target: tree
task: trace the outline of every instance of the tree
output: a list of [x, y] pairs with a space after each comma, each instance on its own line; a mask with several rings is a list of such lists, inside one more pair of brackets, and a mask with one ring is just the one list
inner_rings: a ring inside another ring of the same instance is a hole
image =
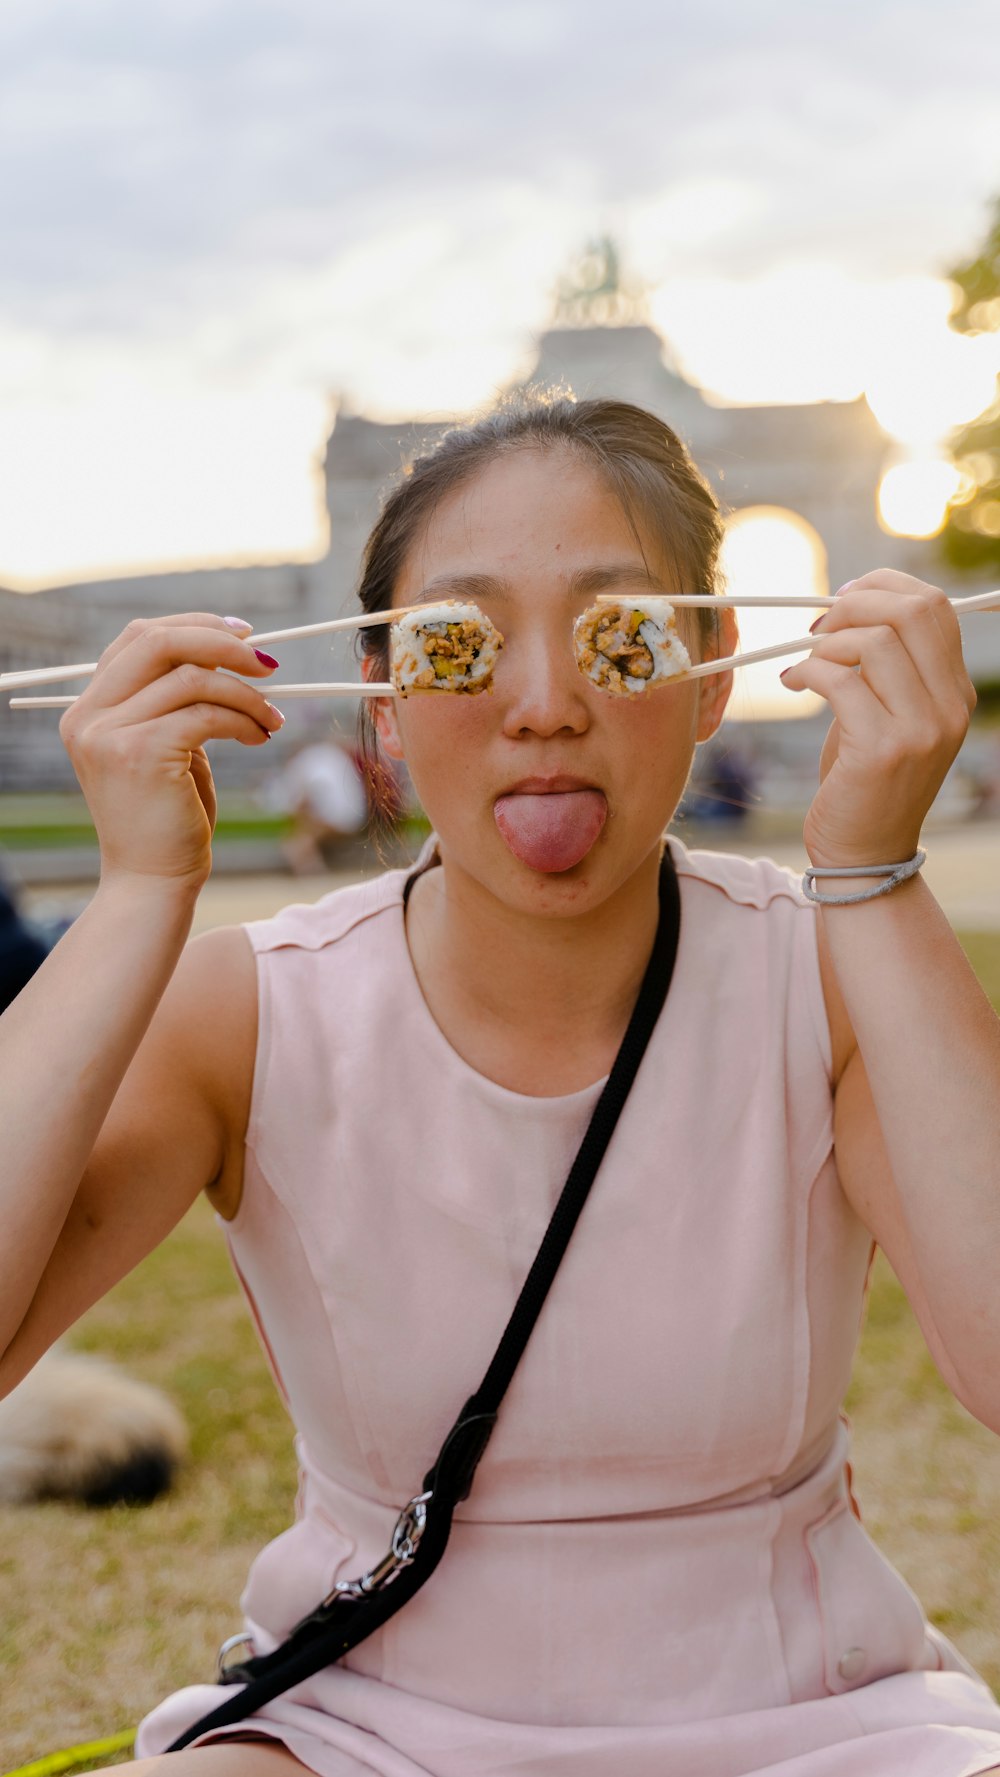
[[[952, 504], [940, 542], [946, 559], [957, 570], [984, 571], [1000, 566], [1000, 379], [992, 406], [952, 436], [951, 455], [966, 479], [962, 492]], [[948, 274], [956, 290], [956, 303], [949, 322], [958, 331], [970, 334], [1000, 331], [1000, 198], [994, 200], [992, 224], [977, 256]]]

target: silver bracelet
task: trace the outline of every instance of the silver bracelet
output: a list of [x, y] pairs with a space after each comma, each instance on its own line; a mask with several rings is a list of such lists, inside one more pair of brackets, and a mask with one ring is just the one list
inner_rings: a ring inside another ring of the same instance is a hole
[[[850, 905], [870, 900], [889, 893], [898, 885], [919, 872], [926, 860], [926, 852], [919, 848], [914, 856], [904, 863], [831, 868], [810, 866], [803, 872], [803, 891], [810, 900], [821, 906]], [[827, 896], [816, 893], [812, 880], [818, 877], [831, 878], [855, 878], [880, 876], [887, 878], [875, 886], [850, 895]]]

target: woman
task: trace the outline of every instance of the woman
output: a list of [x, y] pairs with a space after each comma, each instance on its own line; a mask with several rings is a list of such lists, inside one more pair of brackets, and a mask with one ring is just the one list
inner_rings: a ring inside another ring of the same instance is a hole
[[[254, 684], [271, 666], [217, 617], [200, 613], [129, 625], [62, 726], [101, 837], [105, 873], [93, 902], [0, 1025], [6, 1168], [3, 1382], [10, 1387], [60, 1331], [158, 1241], [204, 1187], [225, 1223], [234, 1259], [300, 1432], [300, 1521], [257, 1560], [243, 1602], [258, 1650], [268, 1650], [332, 1585], [369, 1567], [491, 1354], [628, 1021], [656, 929], [661, 837], [685, 788], [695, 747], [718, 730], [732, 682], [721, 673], [634, 698], [609, 697], [577, 672], [571, 621], [599, 593], [714, 588], [720, 520], [709, 490], [664, 424], [624, 404], [550, 399], [517, 404], [446, 440], [394, 493], [368, 544], [361, 593], [365, 607], [473, 596], [506, 637], [492, 696], [417, 696], [377, 706], [379, 744], [406, 763], [437, 834], [417, 868], [185, 944], [209, 860], [214, 800], [203, 742], [261, 744], [280, 719]], [[382, 1631], [238, 1731], [261, 1738], [173, 1754], [172, 1773], [333, 1774], [684, 1777], [948, 1777], [1000, 1768], [1000, 1708], [863, 1534], [851, 1509], [842, 1400], [875, 1240], [901, 1276], [944, 1377], [972, 1413], [999, 1429], [996, 1170], [1000, 1143], [1000, 1029], [942, 914], [917, 873], [879, 897], [816, 910], [797, 881], [767, 862], [687, 852], [669, 841], [683, 909], [675, 979], [607, 1156], [437, 1573]], [[954, 615], [939, 591], [880, 571], [848, 587], [785, 683], [825, 695], [835, 713], [804, 835], [813, 866], [847, 871], [909, 860], [974, 704]], [[205, 1685], [169, 1698], [142, 1726], [140, 1770], [219, 1698]], [[731, 653], [736, 630], [725, 612], [686, 631], [693, 650]], [[817, 878], [847, 896], [867, 894], [872, 877]], [[367, 670], [384, 675], [380, 638], [369, 630]]]

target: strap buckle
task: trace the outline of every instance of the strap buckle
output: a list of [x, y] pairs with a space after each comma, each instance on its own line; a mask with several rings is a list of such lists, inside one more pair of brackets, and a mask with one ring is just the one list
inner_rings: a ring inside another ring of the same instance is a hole
[[338, 1600], [363, 1598], [381, 1590], [414, 1561], [426, 1525], [428, 1505], [433, 1496], [432, 1490], [427, 1490], [413, 1497], [401, 1511], [394, 1527], [389, 1550], [379, 1563], [365, 1574], [357, 1578], [336, 1583], [323, 1603], [324, 1607], [335, 1604]]
[[236, 1662], [230, 1667], [229, 1656], [239, 1647], [247, 1648], [252, 1657], [254, 1650], [253, 1636], [248, 1632], [241, 1632], [228, 1637], [220, 1646], [217, 1658], [217, 1683], [224, 1684], [236, 1682], [235, 1671], [240, 1662]]

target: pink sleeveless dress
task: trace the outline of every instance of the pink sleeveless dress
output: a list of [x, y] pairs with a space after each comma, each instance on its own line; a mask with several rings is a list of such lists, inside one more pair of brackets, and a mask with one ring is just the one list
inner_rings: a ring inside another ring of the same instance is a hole
[[[418, 1596], [349, 1658], [271, 1703], [251, 1724], [326, 1777], [961, 1777], [1000, 1767], [1000, 1707], [867, 1537], [852, 1506], [842, 1403], [861, 1317], [872, 1243], [841, 1195], [833, 1158], [829, 1037], [818, 966], [814, 910], [795, 879], [768, 861], [693, 852], [671, 839], [683, 905], [675, 981], [631, 1095], [440, 1567]], [[334, 1584], [374, 1565], [460, 1405], [486, 1369], [602, 1084], [556, 1099], [525, 1098], [474, 1072], [448, 1044], [426, 1007], [408, 957], [400, 871], [246, 926], [259, 966], [259, 1031], [242, 1207], [225, 1229], [236, 1270], [298, 1432], [301, 1482], [296, 1523], [257, 1557], [241, 1603], [258, 1651], [268, 1651]], [[142, 1724], [138, 1752], [152, 1755], [228, 1693], [203, 1684], [170, 1696]]]

